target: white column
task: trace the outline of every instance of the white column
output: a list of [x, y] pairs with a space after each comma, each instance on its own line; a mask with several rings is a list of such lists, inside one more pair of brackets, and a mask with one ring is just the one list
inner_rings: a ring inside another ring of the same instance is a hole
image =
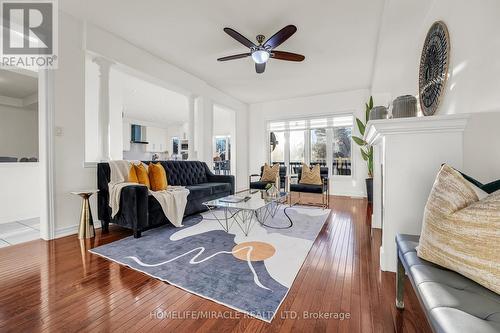
[[189, 145], [188, 154], [188, 159], [191, 160], [196, 160], [198, 156], [195, 156], [195, 98], [193, 95], [189, 95], [191, 96], [188, 96], [188, 110], [189, 114], [188, 135], [188, 141]]
[[203, 108], [204, 116], [204, 127], [205, 127], [203, 140], [204, 144], [204, 161], [208, 164], [209, 168], [213, 169], [213, 130], [214, 116], [213, 103], [211, 99], [204, 98]]
[[99, 148], [99, 157], [101, 161], [107, 161], [111, 160], [110, 151], [111, 151], [110, 144], [110, 97], [109, 99], [110, 91], [110, 84], [109, 76], [111, 67], [114, 63], [102, 57], [97, 57], [92, 60], [99, 66], [99, 92], [98, 96], [99, 100], [98, 120], [99, 136], [98, 140]]
[[200, 161], [206, 162], [209, 167], [212, 168], [213, 160], [213, 118], [214, 114], [213, 109], [213, 102], [209, 99], [203, 96], [200, 96], [196, 98], [195, 106], [196, 105], [194, 114], [196, 131], [194, 148], [197, 154], [196, 158]]

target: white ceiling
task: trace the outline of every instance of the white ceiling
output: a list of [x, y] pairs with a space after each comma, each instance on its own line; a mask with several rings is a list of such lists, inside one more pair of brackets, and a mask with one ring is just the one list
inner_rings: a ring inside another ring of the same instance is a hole
[[116, 84], [119, 90], [124, 116], [125, 118], [153, 123], [163, 126], [178, 125], [188, 121], [188, 102], [185, 96], [150, 83], [127, 73], [117, 70], [112, 70], [110, 79], [112, 87]]
[[[207, 1], [161, 0], [134, 1], [130, 0], [64, 0], [59, 3], [62, 10], [103, 28], [195, 75], [217, 88], [242, 101], [249, 103], [352, 89], [369, 88], [371, 81], [378, 34], [383, 8], [384, 0], [321, 0], [307, 1], [291, 0], [255, 1], [231, 0]], [[304, 54], [307, 59], [301, 63], [286, 62], [271, 59], [264, 74], [258, 75], [250, 58], [221, 63], [216, 61], [218, 57], [246, 52], [246, 48], [225, 34], [222, 29], [227, 26], [238, 31], [251, 40], [258, 34], [270, 36], [289, 23], [298, 26], [298, 32], [277, 49]]]

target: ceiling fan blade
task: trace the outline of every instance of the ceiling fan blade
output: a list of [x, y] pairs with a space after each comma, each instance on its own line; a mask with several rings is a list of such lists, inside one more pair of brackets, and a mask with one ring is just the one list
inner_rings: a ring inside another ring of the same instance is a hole
[[258, 64], [257, 62], [255, 65], [256, 72], [260, 74], [264, 73], [266, 65], [266, 63]]
[[223, 57], [216, 59], [219, 61], [225, 61], [238, 59], [243, 58], [250, 56], [251, 56], [251, 53], [242, 53], [244, 54], [239, 54]]
[[268, 47], [272, 49], [273, 49], [280, 45], [296, 32], [297, 30], [296, 26], [292, 25], [288, 25], [276, 33], [271, 37], [264, 43], [264, 47]]
[[282, 60], [292, 61], [299, 62], [304, 60], [306, 58], [303, 55], [289, 52], [281, 51], [272, 51], [271, 56], [272, 58]]
[[249, 48], [256, 47], [256, 45], [245, 37], [236, 31], [230, 28], [226, 27], [224, 30], [227, 34], [242, 44]]

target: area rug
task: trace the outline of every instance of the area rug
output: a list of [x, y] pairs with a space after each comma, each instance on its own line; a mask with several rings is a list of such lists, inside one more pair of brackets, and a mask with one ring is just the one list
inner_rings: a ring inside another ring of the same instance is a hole
[[[210, 212], [186, 218], [183, 223], [184, 227], [165, 226], [144, 232], [139, 240], [129, 237], [92, 249], [91, 252], [176, 286], [192, 293], [265, 321], [270, 322], [286, 296], [305, 259], [330, 212], [326, 209], [295, 206], [285, 210], [293, 222], [293, 227], [286, 229], [276, 229], [290, 225], [282, 207], [273, 218], [266, 221], [272, 228], [255, 223], [247, 237], [235, 223], [227, 233]], [[224, 212], [215, 211], [221, 218]]]

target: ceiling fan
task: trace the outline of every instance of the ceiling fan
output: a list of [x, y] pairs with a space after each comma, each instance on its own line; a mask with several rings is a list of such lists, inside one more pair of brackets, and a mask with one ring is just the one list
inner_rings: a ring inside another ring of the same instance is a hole
[[255, 64], [255, 69], [258, 74], [265, 72], [266, 62], [271, 58], [282, 60], [299, 62], [302, 61], [306, 58], [302, 55], [294, 53], [274, 50], [281, 44], [294, 34], [297, 30], [296, 26], [292, 25], [288, 25], [276, 33], [266, 41], [264, 35], [257, 35], [256, 38], [258, 46], [236, 31], [230, 28], [224, 28], [224, 31], [230, 36], [250, 49], [250, 52], [223, 57], [216, 60], [221, 61], [225, 61], [243, 58], [251, 56]]

